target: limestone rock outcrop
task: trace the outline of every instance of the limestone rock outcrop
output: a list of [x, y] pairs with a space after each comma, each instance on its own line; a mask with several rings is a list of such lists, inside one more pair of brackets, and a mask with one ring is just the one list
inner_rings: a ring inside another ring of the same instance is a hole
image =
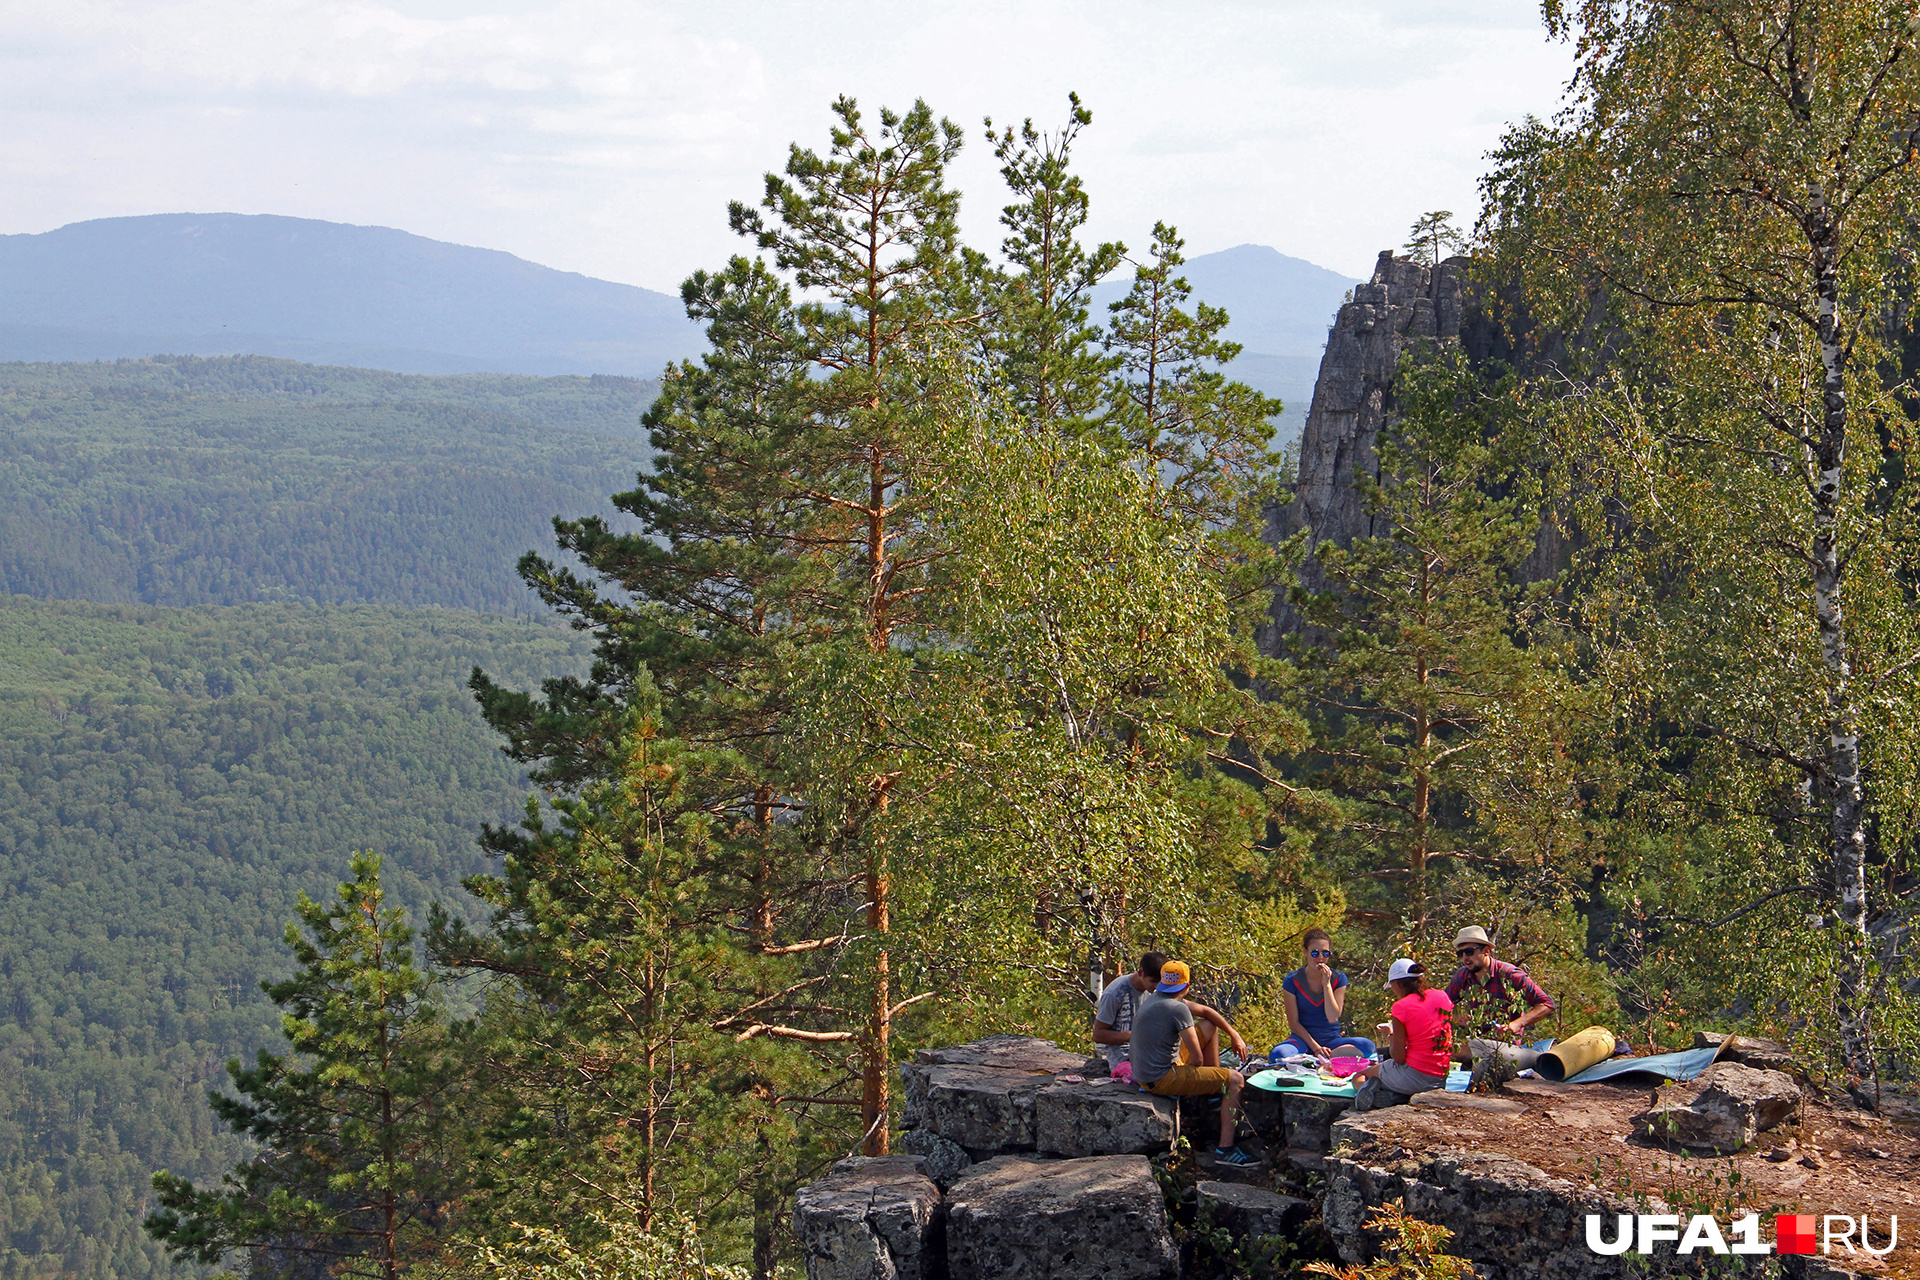
[[1357, 475], [1378, 475], [1375, 440], [1395, 408], [1392, 387], [1403, 354], [1420, 342], [1444, 343], [1459, 340], [1467, 311], [1464, 284], [1465, 258], [1452, 258], [1432, 267], [1382, 251], [1369, 282], [1355, 287], [1352, 300], [1340, 307], [1328, 337], [1300, 445], [1300, 466], [1294, 501], [1280, 510], [1278, 531], [1282, 536], [1309, 528], [1311, 543], [1331, 540], [1343, 545], [1356, 536], [1371, 536], [1374, 530], [1354, 481]]
[[[1299, 447], [1299, 466], [1291, 502], [1273, 509], [1267, 531], [1274, 541], [1307, 531], [1301, 583], [1312, 590], [1327, 585], [1310, 553], [1323, 541], [1343, 546], [1377, 532], [1355, 479], [1378, 477], [1377, 439], [1398, 410], [1394, 387], [1402, 357], [1423, 344], [1459, 348], [1474, 361], [1493, 359], [1531, 364], [1536, 356], [1522, 356], [1468, 286], [1468, 258], [1455, 257], [1431, 266], [1383, 250], [1368, 281], [1338, 311], [1327, 340]], [[1522, 580], [1539, 581], [1563, 568], [1569, 547], [1551, 520], [1540, 527], [1533, 552], [1518, 571]], [[1298, 629], [1300, 621], [1286, 601], [1277, 599], [1264, 643], [1272, 650], [1281, 635]]]
[[1110, 1156], [1056, 1161], [1020, 1156], [1000, 1156], [972, 1168], [955, 1183], [948, 1197], [946, 1248], [950, 1280], [1176, 1280], [1180, 1259], [1168, 1225], [1164, 1198], [1147, 1159], [1140, 1156]]
[[1671, 1149], [1731, 1154], [1744, 1148], [1756, 1135], [1798, 1116], [1803, 1096], [1799, 1085], [1786, 1073], [1723, 1062], [1714, 1066], [1704, 1088], [1689, 1102], [1668, 1102], [1634, 1117], [1634, 1132]]
[[1087, 1059], [1033, 1037], [999, 1036], [951, 1048], [922, 1051], [901, 1067], [906, 1130], [893, 1157], [847, 1159], [797, 1196], [794, 1219], [809, 1280], [930, 1280], [1005, 1277], [1062, 1280], [1174, 1280], [1180, 1267], [1163, 1193], [1146, 1156], [1170, 1154], [1179, 1131], [1178, 1104], [1104, 1077], [1086, 1078]]
[[1717, 1047], [1726, 1044], [1719, 1060], [1759, 1069], [1792, 1072], [1796, 1065], [1789, 1050], [1779, 1041], [1756, 1037], [1727, 1035], [1722, 1033], [1704, 1030], [1695, 1032], [1694, 1047]]
[[917, 1128], [905, 1131], [896, 1145], [900, 1152], [921, 1157], [924, 1172], [943, 1192], [974, 1162], [963, 1148], [928, 1129]]
[[[1422, 1106], [1415, 1106], [1344, 1116], [1334, 1127], [1338, 1149], [1325, 1160], [1326, 1193], [1321, 1218], [1340, 1255], [1348, 1263], [1370, 1262], [1378, 1255], [1380, 1240], [1366, 1225], [1376, 1208], [1399, 1198], [1410, 1216], [1446, 1227], [1453, 1233], [1445, 1251], [1473, 1262], [1478, 1280], [1644, 1280], [1648, 1277], [1703, 1275], [1700, 1256], [1679, 1255], [1675, 1241], [1654, 1242], [1652, 1252], [1596, 1253], [1587, 1247], [1586, 1218], [1597, 1214], [1604, 1239], [1615, 1240], [1621, 1215], [1679, 1213], [1645, 1184], [1628, 1200], [1596, 1185], [1557, 1177], [1513, 1155], [1460, 1149], [1445, 1143], [1449, 1128], [1438, 1114], [1418, 1119]], [[1790, 1280], [1844, 1280], [1857, 1274], [1819, 1255], [1745, 1258], [1717, 1257], [1712, 1261], [1727, 1275], [1781, 1275]], [[1565, 1090], [1553, 1090], [1541, 1096], [1566, 1097]]]
[[1251, 1240], [1269, 1236], [1292, 1237], [1312, 1215], [1313, 1205], [1306, 1200], [1247, 1185], [1216, 1181], [1200, 1181], [1196, 1187], [1199, 1204], [1211, 1215], [1212, 1221], [1225, 1227], [1237, 1240]]
[[1036, 1151], [1068, 1157], [1115, 1155], [1153, 1155], [1170, 1151], [1178, 1132], [1178, 1110], [1175, 1101], [1155, 1097], [1123, 1084], [1102, 1082], [1078, 1084], [1056, 1083], [1034, 1092], [1034, 1144]]
[[919, 1052], [914, 1062], [901, 1065], [904, 1123], [911, 1129], [928, 1131], [962, 1148], [975, 1161], [1001, 1154], [1035, 1152], [1072, 1157], [1118, 1154], [1152, 1154], [1170, 1150], [1178, 1132], [1177, 1105], [1108, 1079], [1062, 1081], [1059, 1076], [1082, 1074], [1086, 1060], [1033, 1037], [1000, 1036], [948, 1049]]
[[945, 1274], [944, 1206], [940, 1190], [924, 1172], [919, 1158], [909, 1154], [874, 1158], [852, 1157], [837, 1164], [829, 1175], [799, 1191], [795, 1204], [795, 1229], [802, 1248], [808, 1280], [937, 1280]]
[[[1327, 1160], [1327, 1194], [1322, 1216], [1346, 1263], [1370, 1261], [1375, 1243], [1365, 1225], [1374, 1208], [1400, 1197], [1411, 1216], [1448, 1227], [1453, 1233], [1446, 1251], [1473, 1261], [1482, 1280], [1597, 1280], [1629, 1274], [1621, 1258], [1594, 1254], [1586, 1248], [1584, 1222], [1587, 1213], [1607, 1215], [1648, 1211], [1589, 1191], [1513, 1158], [1442, 1150], [1386, 1168], [1336, 1155]], [[1662, 1274], [1661, 1260], [1630, 1259], [1651, 1274]]]

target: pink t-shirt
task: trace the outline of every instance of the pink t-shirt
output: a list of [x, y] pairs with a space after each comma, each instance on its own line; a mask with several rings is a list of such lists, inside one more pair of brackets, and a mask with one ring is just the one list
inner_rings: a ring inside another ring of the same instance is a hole
[[1453, 1039], [1451, 1017], [1453, 1003], [1439, 988], [1404, 996], [1391, 1005], [1390, 1015], [1405, 1025], [1407, 1036], [1406, 1066], [1430, 1075], [1445, 1077], [1449, 1072]]

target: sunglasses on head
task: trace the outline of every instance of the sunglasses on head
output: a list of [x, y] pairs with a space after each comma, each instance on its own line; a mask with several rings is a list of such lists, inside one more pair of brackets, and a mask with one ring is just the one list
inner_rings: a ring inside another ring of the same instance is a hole
[[1307, 953], [1310, 958], [1331, 958], [1333, 954], [1332, 950], [1328, 949], [1310, 949]]

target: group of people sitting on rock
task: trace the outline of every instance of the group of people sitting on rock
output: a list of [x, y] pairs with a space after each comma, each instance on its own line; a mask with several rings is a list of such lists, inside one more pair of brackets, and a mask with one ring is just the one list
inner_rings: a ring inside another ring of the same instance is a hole
[[[1487, 931], [1475, 925], [1462, 930], [1453, 943], [1459, 965], [1443, 990], [1431, 987], [1421, 964], [1403, 956], [1390, 964], [1386, 984], [1393, 997], [1388, 1020], [1376, 1029], [1389, 1035], [1384, 1058], [1373, 1040], [1341, 1033], [1348, 977], [1334, 967], [1332, 936], [1322, 928], [1309, 929], [1302, 937], [1303, 964], [1281, 981], [1290, 1034], [1268, 1055], [1272, 1061], [1310, 1057], [1329, 1062], [1339, 1055], [1372, 1061], [1354, 1073], [1356, 1111], [1392, 1105], [1421, 1092], [1444, 1087], [1453, 1062], [1482, 1066], [1499, 1058], [1519, 1069], [1531, 1067], [1538, 1054], [1519, 1043], [1525, 1030], [1554, 1011], [1553, 1001], [1520, 967], [1497, 959]], [[1230, 1165], [1256, 1162], [1235, 1143], [1244, 1073], [1222, 1063], [1223, 1039], [1244, 1066], [1250, 1055], [1241, 1035], [1219, 1011], [1190, 998], [1191, 966], [1157, 952], [1147, 952], [1136, 970], [1110, 981], [1097, 1002], [1093, 1033], [1113, 1075], [1161, 1097], [1224, 1095], [1215, 1158]], [[1455, 1040], [1456, 1020], [1470, 1031], [1463, 1048]]]

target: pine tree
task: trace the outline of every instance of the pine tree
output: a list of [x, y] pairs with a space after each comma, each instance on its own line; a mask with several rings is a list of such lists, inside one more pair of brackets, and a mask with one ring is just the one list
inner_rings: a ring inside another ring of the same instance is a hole
[[1465, 251], [1468, 241], [1453, 222], [1454, 214], [1449, 210], [1435, 210], [1423, 214], [1409, 227], [1408, 240], [1403, 247], [1419, 262], [1430, 267], [1437, 265], [1447, 257]]
[[1097, 350], [1102, 330], [1091, 319], [1091, 289], [1118, 268], [1126, 250], [1120, 243], [1103, 243], [1089, 249], [1077, 238], [1089, 215], [1090, 201], [1079, 176], [1070, 170], [1071, 148], [1093, 115], [1070, 93], [1068, 121], [1056, 135], [1040, 132], [1028, 118], [1017, 132], [1010, 126], [995, 135], [990, 118], [986, 126], [1007, 187], [1016, 200], [1003, 208], [1000, 221], [1008, 232], [1000, 247], [1007, 265], [990, 273], [984, 288], [987, 313], [982, 330], [991, 362], [1009, 390], [1012, 408], [1043, 428], [1083, 431], [1099, 416], [1116, 359]]
[[457, 1078], [433, 978], [415, 965], [413, 935], [400, 909], [386, 906], [378, 857], [368, 852], [352, 858], [353, 877], [327, 907], [300, 896], [298, 923], [288, 925], [287, 942], [301, 968], [287, 980], [261, 984], [283, 1013], [282, 1024], [291, 1054], [258, 1053], [255, 1065], [227, 1064], [238, 1097], [209, 1095], [215, 1114], [261, 1146], [261, 1152], [226, 1175], [219, 1189], [201, 1189], [169, 1172], [153, 1176], [160, 1208], [146, 1219], [146, 1231], [169, 1246], [175, 1258], [213, 1265], [234, 1249], [250, 1251], [254, 1275], [333, 1273], [393, 1280], [417, 1261], [435, 1254], [446, 1208], [459, 1187], [446, 1138], [451, 1091]]
[[1516, 463], [1512, 380], [1489, 387], [1455, 354], [1404, 363], [1394, 385], [1401, 410], [1377, 440], [1379, 475], [1359, 479], [1376, 533], [1344, 547], [1326, 541], [1316, 551], [1328, 589], [1294, 598], [1309, 627], [1295, 642], [1317, 719], [1316, 752], [1325, 761], [1316, 780], [1341, 797], [1349, 812], [1341, 834], [1328, 843], [1346, 847], [1344, 861], [1386, 890], [1374, 900], [1405, 921], [1411, 942], [1423, 941], [1435, 901], [1432, 881], [1443, 864], [1464, 854], [1492, 863], [1512, 855], [1474, 812], [1483, 799], [1513, 826], [1529, 821], [1497, 793], [1496, 778], [1527, 778], [1531, 764], [1546, 764], [1549, 778], [1532, 780], [1535, 800], [1550, 813], [1562, 811], [1577, 780], [1566, 773], [1565, 734], [1573, 695], [1559, 675], [1552, 646], [1527, 639], [1533, 608], [1515, 573], [1533, 547], [1541, 513], [1537, 486]]
[[1219, 336], [1230, 320], [1224, 309], [1191, 300], [1191, 286], [1179, 273], [1184, 243], [1171, 226], [1155, 223], [1149, 260], [1138, 264], [1129, 293], [1114, 304], [1104, 346], [1119, 366], [1108, 387], [1108, 417], [1103, 425], [1116, 441], [1145, 458], [1159, 476], [1167, 504], [1196, 530], [1258, 527], [1257, 510], [1271, 500], [1277, 458], [1271, 449], [1272, 417], [1282, 411], [1281, 403], [1227, 377], [1221, 369], [1238, 356], [1242, 347]]
[[[726, 841], [743, 894], [744, 920], [763, 950], [835, 960], [836, 981], [856, 983], [865, 1012], [857, 1028], [766, 1025], [759, 1034], [829, 1044], [852, 1039], [860, 1053], [862, 1123], [869, 1152], [885, 1151], [893, 1009], [892, 874], [882, 828], [899, 774], [882, 729], [859, 701], [823, 692], [844, 678], [873, 679], [900, 659], [892, 637], [915, 621], [939, 555], [918, 517], [915, 478], [938, 389], [929, 383], [936, 349], [952, 345], [953, 300], [963, 289], [955, 223], [958, 196], [945, 186], [945, 168], [960, 146], [959, 132], [920, 103], [904, 115], [882, 110], [874, 127], [843, 97], [826, 155], [795, 146], [758, 208], [732, 205], [730, 224], [771, 256], [772, 265], [737, 258], [722, 274], [694, 276], [683, 291], [691, 316], [707, 321], [714, 352], [701, 363], [677, 368], [647, 417], [656, 451], [656, 469], [616, 502], [642, 519], [646, 533], [617, 535], [597, 520], [559, 524], [561, 546], [576, 555], [592, 578], [530, 558], [522, 569], [549, 602], [602, 634], [597, 667], [588, 682], [551, 685], [541, 703], [476, 682], [491, 719], [544, 777], [570, 786], [607, 768], [607, 760], [572, 744], [613, 740], [580, 729], [616, 715], [644, 664], [658, 683], [677, 733], [738, 748], [739, 773], [715, 780], [702, 805], [735, 818]], [[855, 886], [864, 927], [816, 930], [818, 909]], [[832, 751], [810, 754], [806, 743], [830, 740]]]
[[757, 1272], [772, 1274], [778, 1227], [771, 1214], [803, 1164], [795, 1133], [818, 1078], [786, 1041], [763, 1034], [811, 984], [744, 919], [732, 861], [721, 847], [727, 816], [701, 807], [719, 780], [739, 776], [742, 762], [731, 750], [694, 747], [663, 732], [661, 701], [643, 667], [612, 751], [612, 772], [530, 809], [520, 830], [489, 828], [484, 843], [502, 859], [500, 875], [473, 878], [468, 885], [494, 912], [484, 934], [439, 913], [432, 935], [434, 956], [456, 970], [475, 970], [514, 980], [498, 992], [475, 1037], [488, 1085], [476, 1106], [480, 1145], [499, 1154], [478, 1171], [467, 1217], [484, 1237], [517, 1224], [545, 1223], [576, 1237], [615, 1217], [647, 1231], [676, 1212], [696, 1215], [711, 1234], [749, 1217]]

